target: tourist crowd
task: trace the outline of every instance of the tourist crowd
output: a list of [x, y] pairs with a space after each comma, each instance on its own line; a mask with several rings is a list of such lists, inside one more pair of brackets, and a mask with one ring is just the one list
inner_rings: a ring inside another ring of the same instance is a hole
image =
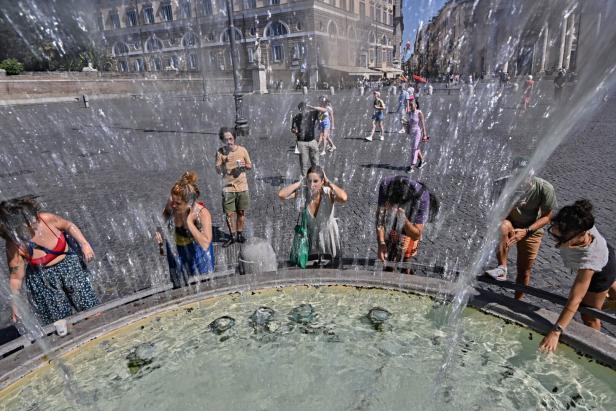
[[[507, 280], [509, 251], [516, 247], [516, 282], [525, 285], [530, 283], [532, 267], [538, 256], [545, 229], [556, 241], [565, 267], [574, 271], [576, 275], [567, 303], [553, 328], [539, 345], [542, 350], [555, 351], [559, 337], [581, 305], [601, 309], [607, 297], [616, 299], [616, 261], [613, 250], [595, 226], [591, 203], [584, 199], [557, 210], [555, 190], [549, 182], [530, 173], [520, 188], [507, 216], [500, 225], [500, 237], [496, 251], [498, 265], [484, 273], [500, 281]], [[11, 293], [18, 295], [24, 284], [34, 313], [43, 324], [51, 323], [79, 311], [90, 309], [99, 303], [90, 280], [87, 265], [95, 256], [90, 244], [76, 224], [43, 210], [34, 196], [27, 196], [0, 202], [0, 236], [6, 241]], [[278, 196], [281, 200], [295, 199], [300, 209], [295, 228], [290, 262], [304, 268], [309, 260], [317, 260], [320, 265], [338, 267], [341, 263], [341, 239], [334, 206], [350, 201], [345, 190], [330, 180], [319, 162], [319, 157], [336, 149], [332, 134], [335, 127], [334, 107], [324, 95], [315, 107], [301, 101], [291, 123], [291, 132], [296, 137], [301, 179], [280, 189]], [[196, 172], [186, 171], [171, 188], [162, 213], [164, 226], [156, 229], [155, 238], [162, 255], [166, 255], [171, 280], [175, 288], [187, 285], [191, 276], [212, 273], [215, 268], [211, 214], [200, 197]], [[378, 261], [409, 262], [417, 254], [426, 224], [435, 220], [439, 211], [439, 200], [426, 184], [407, 174], [382, 178], [378, 188], [377, 209], [374, 219]], [[229, 233], [222, 247], [247, 241], [244, 231], [251, 200], [246, 172], [253, 168], [249, 152], [238, 143], [235, 129], [223, 127], [218, 133], [222, 145], [216, 153], [215, 167], [223, 182], [222, 205]], [[411, 150], [407, 171], [411, 172], [426, 163], [419, 144], [429, 141], [426, 124], [414, 87], [401, 84], [396, 113]], [[384, 140], [383, 124], [387, 105], [375, 90], [372, 103], [372, 133], [365, 139], [372, 142], [376, 132], [380, 131], [380, 140]], [[514, 164], [511, 177], [529, 167], [526, 160], [518, 159]], [[581, 315], [584, 323], [596, 329], [600, 328], [600, 320], [588, 315]], [[497, 196], [507, 180], [500, 179], [494, 188]], [[19, 307], [13, 304], [13, 320], [20, 318]], [[529, 96], [533, 86], [530, 78], [524, 93]], [[514, 298], [521, 299], [524, 293], [517, 291]]]

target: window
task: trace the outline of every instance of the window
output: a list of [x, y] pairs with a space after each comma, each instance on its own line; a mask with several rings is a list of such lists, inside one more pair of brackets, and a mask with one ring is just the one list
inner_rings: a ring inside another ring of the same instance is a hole
[[350, 0], [349, 7], [350, 5], [350, 12], [353, 13], [355, 12], [355, 0]]
[[151, 37], [146, 43], [146, 52], [154, 52], [162, 50], [163, 46], [162, 42], [157, 38], [155, 37]]
[[299, 60], [304, 59], [306, 53], [305, 52], [305, 44], [303, 43], [295, 43], [293, 47], [293, 53], [292, 58], [295, 60]]
[[163, 21], [168, 22], [172, 21], [173, 19], [173, 15], [172, 8], [171, 4], [163, 4], [161, 7], [161, 14]]
[[192, 17], [190, 1], [186, 0], [185, 0], [181, 2], [180, 6], [180, 10], [181, 18], [186, 19], [188, 19]]
[[[242, 36], [240, 31], [238, 30], [240, 29], [235, 28], [234, 30], [235, 36], [234, 34], [234, 39], [236, 42], [242, 40]], [[228, 43], [229, 41], [229, 29], [226, 29], [223, 35], [223, 41], [224, 43]]]
[[206, 16], [211, 16], [212, 14], [213, 7], [212, 6], [212, 1], [210, 0], [203, 0], [203, 15]]
[[151, 60], [151, 71], [161, 71], [162, 69], [162, 62], [160, 58], [158, 57], [156, 57]]
[[340, 0], [340, 7], [341, 9], [346, 10], [347, 8], [346, 0]]
[[366, 54], [361, 54], [360, 57], [360, 67], [366, 67], [368, 66], [368, 62]]
[[188, 57], [188, 69], [191, 70], [197, 70], [198, 68], [198, 62], [197, 55], [193, 53], [190, 53]]
[[118, 63], [118, 71], [121, 72], [128, 72], [128, 62], [125, 60], [119, 60]]
[[192, 32], [188, 32], [183, 36], [182, 41], [182, 46], [186, 48], [191, 47], [195, 47], [197, 44], [197, 39], [196, 35]]
[[254, 48], [249, 47], [248, 49], [247, 47], [248, 62], [249, 64], [253, 64], [255, 63], [254, 58]]
[[267, 37], [275, 37], [284, 35], [288, 34], [288, 31], [286, 27], [279, 21], [274, 21], [267, 29], [265, 35]]
[[366, 15], [366, 6], [364, 1], [360, 2], [359, 7], [360, 18], [365, 19]]
[[148, 24], [152, 24], [155, 22], [154, 13], [152, 6], [145, 6], [143, 10], [145, 23]]
[[330, 39], [335, 40], [336, 36], [337, 38], [338, 32], [337, 27], [334, 22], [330, 22], [328, 26], [328, 33], [330, 37]]
[[272, 55], [274, 62], [282, 62], [284, 57], [283, 50], [283, 46], [279, 44], [277, 44], [272, 46]]
[[145, 70], [144, 62], [143, 59], [139, 58], [134, 61], [134, 70], [137, 72], [144, 72]]
[[99, 31], [104, 31], [104, 29], [105, 29], [103, 16], [99, 14], [97, 17], [97, 23]]
[[137, 25], [137, 15], [136, 10], [132, 9], [129, 9], [127, 12], [127, 24], [129, 27], [133, 27]]
[[110, 13], [110, 17], [111, 25], [113, 29], [118, 29], [121, 27], [120, 23], [120, 19], [118, 14], [117, 11], [113, 11], [111, 12]]
[[256, 0], [244, 0], [244, 9], [253, 9], [257, 7], [256, 2]]
[[382, 9], [380, 5], [378, 5], [375, 10], [376, 10], [375, 16], [374, 20], [377, 21], [382, 22]]
[[280, 4], [280, 0], [269, 0], [269, 4], [272, 5], [278, 5]]
[[122, 42], [117, 42], [112, 48], [112, 52], [114, 56], [125, 55], [129, 54], [129, 49], [126, 43]]

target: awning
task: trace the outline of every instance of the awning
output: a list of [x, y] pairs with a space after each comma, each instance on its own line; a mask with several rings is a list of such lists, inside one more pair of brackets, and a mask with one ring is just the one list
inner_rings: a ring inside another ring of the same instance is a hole
[[367, 77], [376, 76], [381, 77], [382, 73], [378, 71], [374, 71], [374, 70], [363, 67], [349, 66], [322, 66], [324, 69], [329, 70], [336, 71], [352, 76]]
[[404, 74], [403, 70], [397, 68], [389, 67], [384, 67], [378, 68], [380, 67], [375, 67], [374, 69], [384, 73], [387, 78], [393, 78], [398, 75]]

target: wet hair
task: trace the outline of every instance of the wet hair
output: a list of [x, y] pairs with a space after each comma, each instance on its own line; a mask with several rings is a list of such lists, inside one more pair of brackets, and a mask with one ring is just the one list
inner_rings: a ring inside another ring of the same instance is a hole
[[41, 204], [36, 200], [37, 196], [31, 195], [24, 196], [0, 202], [0, 236], [7, 241], [15, 242], [28, 241], [32, 238], [31, 225], [37, 221], [38, 215], [41, 211]]
[[190, 203], [197, 200], [200, 194], [200, 191], [197, 185], [197, 181], [198, 177], [195, 171], [186, 171], [181, 177], [173, 186], [171, 190], [171, 194], [178, 196], [185, 202]]
[[236, 132], [234, 128], [226, 127], [221, 127], [218, 134], [220, 140], [223, 141], [224, 141], [224, 135], [225, 133], [229, 133], [233, 135], [234, 139], [237, 139]]
[[429, 198], [429, 221], [433, 222], [436, 218], [440, 209], [440, 202], [437, 196], [431, 192], [426, 184], [422, 182], [418, 182], [422, 187], [416, 191], [414, 187], [409, 185], [406, 179], [399, 177], [389, 184], [385, 193], [385, 200], [390, 203], [397, 204], [402, 208], [406, 209], [408, 215], [415, 214], [418, 210], [419, 202], [424, 192], [428, 190]]
[[312, 165], [308, 170], [306, 174], [306, 178], [309, 174], [314, 173], [315, 173], [323, 180], [325, 177], [324, 171], [322, 167], [317, 165]]
[[306, 103], [302, 101], [302, 102], [299, 103], [297, 107], [299, 109], [297, 110], [303, 111], [306, 106]]
[[320, 96], [319, 98], [319, 102], [323, 104], [328, 104], [330, 102], [328, 98], [325, 96]]
[[381, 93], [379, 91], [375, 90], [374, 89], [373, 94], [374, 94], [378, 97], [380, 97]]
[[552, 220], [553, 226], [559, 229], [561, 236], [572, 238], [581, 233], [590, 229], [594, 226], [595, 220], [592, 213], [593, 207], [590, 201], [585, 199], [580, 199], [572, 205], [568, 205], [561, 208]]

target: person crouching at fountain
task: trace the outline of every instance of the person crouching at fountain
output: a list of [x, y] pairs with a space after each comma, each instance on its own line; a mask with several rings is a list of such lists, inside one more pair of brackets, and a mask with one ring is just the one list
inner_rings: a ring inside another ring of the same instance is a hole
[[334, 217], [334, 203], [346, 203], [348, 199], [347, 193], [328, 179], [320, 166], [311, 166], [305, 177], [306, 185], [303, 179], [281, 189], [278, 194], [281, 200], [296, 198], [299, 191], [303, 199], [302, 213], [305, 213], [308, 237], [310, 248], [310, 259], [326, 257], [331, 258], [331, 264], [335, 264], [334, 261], [340, 261], [341, 243], [337, 221]]
[[[548, 232], [555, 240], [565, 267], [569, 269], [576, 274], [567, 302], [554, 326], [543, 339], [539, 346], [539, 350], [548, 352], [555, 351], [561, 334], [571, 321], [581, 304], [592, 308], [601, 309], [609, 291], [614, 290], [616, 283], [616, 259], [614, 250], [596, 228], [591, 203], [587, 200], [578, 200], [574, 204], [563, 207], [555, 216]], [[584, 324], [597, 330], [601, 328], [600, 320], [587, 314], [581, 314]]]
[[170, 232], [172, 232], [175, 240], [175, 249], [166, 241], [161, 229], [157, 230], [156, 239], [162, 252], [164, 243], [166, 251], [171, 280], [175, 289], [188, 284], [188, 278], [195, 275], [206, 274], [214, 271], [214, 254], [212, 242], [212, 224], [211, 215], [203, 202], [198, 201], [200, 193], [197, 183], [197, 174], [193, 171], [187, 171], [182, 176], [172, 187], [169, 199], [163, 211], [163, 217]]
[[243, 234], [245, 222], [245, 215], [250, 205], [250, 199], [246, 174], [246, 170], [252, 169], [252, 164], [248, 153], [246, 149], [236, 143], [236, 134], [234, 129], [222, 127], [219, 132], [219, 138], [225, 145], [218, 150], [216, 157], [216, 171], [223, 176], [223, 208], [230, 234], [230, 238], [222, 246], [227, 247], [236, 242], [243, 244], [246, 240]]
[[[553, 186], [544, 179], [533, 176], [524, 181], [519, 199], [514, 205], [506, 219], [500, 224], [500, 237], [496, 252], [498, 266], [484, 272], [498, 281], [506, 281], [508, 272], [507, 261], [509, 249], [515, 245], [517, 249], [517, 272], [516, 283], [526, 285], [530, 284], [531, 270], [539, 251], [543, 235], [543, 227], [550, 223], [552, 216], [552, 211], [556, 206], [556, 198]], [[528, 160], [524, 158], [516, 158], [513, 173], [528, 165]], [[522, 299], [523, 293], [518, 290], [515, 294], [515, 299]]]
[[407, 176], [389, 176], [380, 181], [376, 217], [376, 234], [378, 245], [377, 258], [381, 261], [408, 262], [417, 252], [424, 228], [425, 223], [434, 221], [438, 213], [439, 207], [438, 197], [431, 193], [425, 184], [414, 180]]
[[[78, 227], [73, 223], [52, 213], [42, 212], [40, 204], [33, 195], [0, 202], [0, 235], [6, 242], [10, 280], [10, 288], [13, 295], [19, 295], [24, 280], [29, 293], [30, 302], [36, 316], [44, 326], [69, 316], [76, 312], [90, 309], [100, 303], [91, 284], [85, 262], [89, 262], [95, 257], [92, 248]], [[12, 320], [16, 321], [21, 315], [17, 306], [13, 303]]]

